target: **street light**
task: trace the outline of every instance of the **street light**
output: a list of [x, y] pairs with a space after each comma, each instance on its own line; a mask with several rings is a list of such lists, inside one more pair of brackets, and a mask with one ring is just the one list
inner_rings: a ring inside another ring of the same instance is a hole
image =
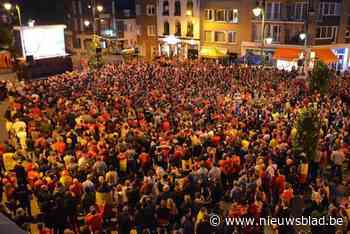
[[264, 30], [265, 32], [265, 15], [264, 10], [260, 7], [255, 7], [257, 8], [252, 9], [252, 11], [255, 17], [257, 17], [261, 16], [261, 26], [262, 24], [261, 33], [261, 56], [263, 60], [264, 55], [264, 51], [265, 35]]
[[103, 10], [103, 6], [101, 5], [99, 5], [96, 7], [97, 11], [101, 13]]
[[269, 37], [265, 39], [266, 44], [268, 45], [272, 44], [273, 38], [271, 37]]
[[300, 40], [304, 41], [306, 38], [306, 33], [303, 33], [299, 34], [299, 36]]
[[[22, 27], [21, 15], [21, 11], [19, 5], [16, 4], [15, 7], [18, 17], [20, 27], [21, 25]], [[11, 3], [7, 2], [3, 4], [3, 7], [6, 9], [4, 10], [11, 11], [13, 6], [12, 5]]]
[[4, 3], [3, 6], [5, 9], [5, 10], [10, 11], [12, 8], [12, 4], [10, 3]]
[[90, 21], [89, 20], [85, 20], [84, 23], [84, 24], [87, 28], [90, 24]]
[[30, 27], [34, 27], [35, 21], [36, 20], [29, 20], [28, 23], [29, 28]]

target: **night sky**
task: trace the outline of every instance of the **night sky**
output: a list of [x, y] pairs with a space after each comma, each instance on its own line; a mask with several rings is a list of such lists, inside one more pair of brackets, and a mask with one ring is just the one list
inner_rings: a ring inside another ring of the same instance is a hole
[[[36, 20], [36, 24], [41, 24], [39, 25], [48, 24], [60, 24], [64, 23], [64, 13], [63, 0], [17, 0], [21, 6], [22, 14], [22, 18], [23, 24], [27, 24], [28, 20], [32, 19]], [[134, 0], [117, 0], [119, 6], [123, 7], [127, 7]]]

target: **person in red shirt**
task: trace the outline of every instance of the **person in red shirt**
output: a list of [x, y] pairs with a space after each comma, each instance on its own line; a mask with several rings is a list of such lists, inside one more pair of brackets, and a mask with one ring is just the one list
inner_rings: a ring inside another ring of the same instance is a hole
[[97, 233], [102, 231], [103, 218], [101, 213], [97, 213], [96, 209], [92, 206], [90, 209], [91, 211], [84, 219], [86, 224], [87, 224], [91, 233]]
[[145, 153], [144, 150], [143, 151], [139, 156], [139, 162], [140, 166], [144, 172], [144, 173], [148, 173], [147, 172], [149, 169], [151, 165], [151, 159], [148, 153]]
[[81, 196], [83, 192], [83, 188], [82, 184], [78, 181], [79, 180], [75, 178], [74, 180], [73, 178], [73, 181], [72, 186], [71, 184], [69, 188], [70, 192], [74, 193], [76, 197], [80, 197]]

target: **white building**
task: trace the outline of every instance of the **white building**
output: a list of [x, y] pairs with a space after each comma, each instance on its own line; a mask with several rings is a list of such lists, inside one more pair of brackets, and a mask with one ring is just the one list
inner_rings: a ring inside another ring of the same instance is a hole
[[200, 46], [200, 0], [158, 0], [157, 9], [157, 31], [159, 46], [159, 51], [161, 55], [187, 57], [193, 54], [197, 54]]

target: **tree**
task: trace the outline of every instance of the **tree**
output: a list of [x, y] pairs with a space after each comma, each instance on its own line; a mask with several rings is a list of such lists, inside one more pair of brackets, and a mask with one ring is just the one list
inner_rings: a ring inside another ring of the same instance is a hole
[[327, 93], [329, 86], [329, 81], [331, 77], [331, 73], [330, 70], [326, 64], [319, 60], [316, 60], [315, 64], [310, 77], [309, 84], [310, 89], [313, 93], [318, 92], [323, 95]]
[[101, 67], [103, 65], [103, 61], [101, 57], [98, 57], [97, 52], [96, 54], [96, 49], [99, 47], [101, 42], [100, 41], [99, 37], [98, 37], [94, 35], [92, 40], [89, 46], [87, 51], [88, 53], [89, 58], [88, 62], [89, 68], [93, 70], [94, 69]]
[[299, 113], [295, 123], [295, 127], [297, 131], [295, 138], [293, 140], [293, 144], [294, 152], [298, 154], [305, 153], [308, 160], [313, 161], [315, 157], [317, 152], [317, 148], [320, 136], [321, 122], [317, 108], [314, 104], [311, 104], [307, 107], [301, 109]]

